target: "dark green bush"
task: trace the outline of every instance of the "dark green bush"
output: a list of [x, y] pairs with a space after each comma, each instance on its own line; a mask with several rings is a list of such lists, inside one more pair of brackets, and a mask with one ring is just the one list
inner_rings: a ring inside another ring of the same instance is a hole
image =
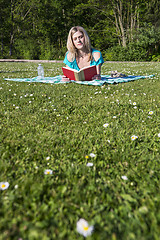
[[104, 59], [110, 61], [144, 61], [148, 60], [147, 53], [147, 52], [144, 48], [137, 44], [130, 44], [126, 47], [124, 47], [117, 45], [119, 46], [115, 46], [109, 49], [105, 52]]

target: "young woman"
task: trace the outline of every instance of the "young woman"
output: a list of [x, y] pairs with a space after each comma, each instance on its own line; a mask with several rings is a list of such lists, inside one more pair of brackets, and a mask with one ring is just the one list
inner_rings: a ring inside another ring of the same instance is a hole
[[[97, 71], [97, 75], [95, 75], [92, 79], [92, 80], [97, 79], [101, 79], [101, 66], [104, 62], [101, 52], [95, 49], [91, 48], [91, 45], [89, 37], [87, 33], [84, 28], [79, 26], [75, 26], [70, 29], [67, 41], [67, 47], [68, 51], [65, 56], [64, 63], [65, 63], [67, 67], [69, 67], [73, 69], [79, 70], [84, 67], [96, 65]], [[63, 75], [62, 80], [66, 81], [70, 80], [64, 76]]]

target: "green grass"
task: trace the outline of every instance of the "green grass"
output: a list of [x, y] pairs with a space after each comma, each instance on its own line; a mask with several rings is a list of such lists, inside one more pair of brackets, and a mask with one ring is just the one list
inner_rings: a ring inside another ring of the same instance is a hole
[[[76, 230], [76, 223], [82, 217], [95, 227], [93, 234], [86, 239], [101, 240], [159, 240], [160, 232], [160, 166], [160, 139], [158, 135], [160, 131], [160, 63], [129, 63], [105, 63], [102, 70], [102, 74], [109, 74], [111, 70], [117, 70], [126, 74], [141, 75], [156, 74], [153, 79], [144, 79], [117, 85], [108, 85], [101, 87], [72, 84], [57, 85], [37, 83], [23, 83], [4, 81], [3, 78], [33, 77], [37, 75], [37, 63], [0, 63], [0, 182], [9, 182], [9, 188], [0, 192], [0, 239], [47, 240], [53, 239], [62, 240], [84, 239]], [[61, 68], [63, 64], [59, 63], [44, 63], [45, 76], [54, 76], [62, 73]], [[53, 175], [44, 174], [45, 169], [53, 169]], [[130, 140], [132, 135], [139, 136], [135, 141]], [[90, 161], [94, 164], [91, 168], [85, 165]], [[89, 153], [94, 153], [97, 157], [91, 158]], [[123, 180], [121, 176], [127, 176], [128, 180]], [[106, 128], [102, 125], [106, 123], [110, 124]], [[149, 115], [149, 111], [153, 111], [153, 115]], [[136, 102], [135, 107], [132, 102]]]

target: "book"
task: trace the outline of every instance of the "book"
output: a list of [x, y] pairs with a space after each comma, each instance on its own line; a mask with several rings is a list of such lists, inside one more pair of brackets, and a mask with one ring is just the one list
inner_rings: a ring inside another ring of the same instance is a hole
[[66, 67], [62, 67], [63, 74], [68, 78], [71, 80], [80, 81], [91, 81], [93, 76], [97, 75], [97, 70], [95, 64], [94, 66], [90, 66], [83, 68], [78, 71], [77, 70]]

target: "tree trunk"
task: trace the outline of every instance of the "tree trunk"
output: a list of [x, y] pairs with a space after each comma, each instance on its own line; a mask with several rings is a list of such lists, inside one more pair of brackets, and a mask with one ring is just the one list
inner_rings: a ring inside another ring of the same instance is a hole
[[119, 4], [116, 0], [116, 2], [114, 2], [114, 13], [115, 17], [116, 29], [119, 31], [120, 35], [120, 40], [123, 47], [126, 47], [126, 38], [125, 29], [123, 25], [123, 19], [122, 8], [122, 4], [121, 0], [119, 0]]
[[14, 19], [13, 14], [13, 0], [11, 0], [11, 26], [10, 39], [10, 50], [9, 55], [12, 56], [13, 40], [14, 38], [13, 31], [13, 23]]

